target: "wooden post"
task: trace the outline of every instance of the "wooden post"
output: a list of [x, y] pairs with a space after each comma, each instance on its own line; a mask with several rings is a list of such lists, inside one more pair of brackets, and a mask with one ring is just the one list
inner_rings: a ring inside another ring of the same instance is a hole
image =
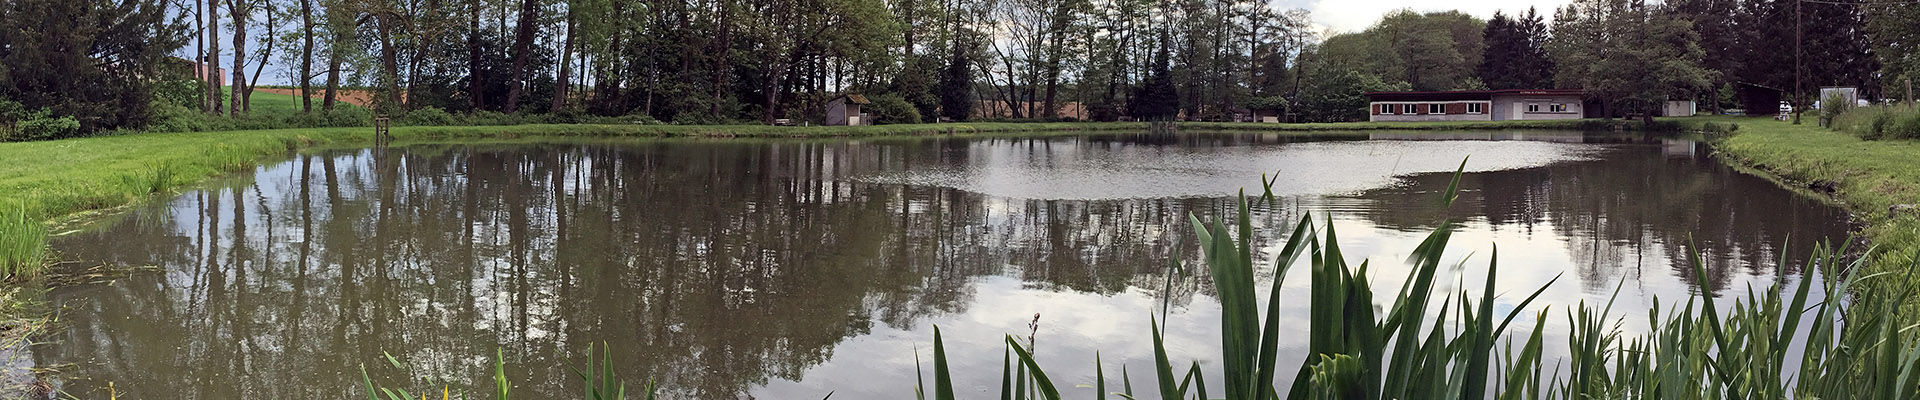
[[390, 131], [390, 121], [388, 117], [383, 116], [379, 116], [374, 119], [375, 136], [376, 144], [383, 146], [391, 142], [392, 138]]

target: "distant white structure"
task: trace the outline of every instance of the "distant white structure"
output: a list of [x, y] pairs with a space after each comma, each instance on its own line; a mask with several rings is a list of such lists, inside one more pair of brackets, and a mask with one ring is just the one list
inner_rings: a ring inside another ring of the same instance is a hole
[[1817, 98], [1815, 108], [1819, 107], [1817, 102], [1824, 101], [1832, 96], [1839, 96], [1845, 100], [1847, 104], [1859, 104], [1860, 99], [1858, 95], [1858, 89], [1853, 87], [1823, 87], [1820, 91], [1819, 97]]
[[1696, 115], [1698, 111], [1696, 101], [1688, 100], [1670, 100], [1665, 103], [1664, 111], [1663, 115], [1670, 117], [1684, 117]]

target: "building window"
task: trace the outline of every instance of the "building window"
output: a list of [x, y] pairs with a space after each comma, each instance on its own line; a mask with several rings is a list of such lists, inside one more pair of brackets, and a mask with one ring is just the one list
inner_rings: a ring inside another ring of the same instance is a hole
[[1560, 104], [1556, 103], [1550, 105], [1550, 112], [1561, 113], [1567, 112], [1568, 108], [1566, 104]]
[[1526, 109], [1526, 111], [1530, 113], [1535, 113], [1540, 112], [1540, 105], [1536, 103], [1528, 103]]
[[1446, 114], [1445, 105], [1443, 104], [1433, 103], [1435, 104], [1428, 104], [1428, 114]]
[[1467, 103], [1467, 114], [1483, 114], [1485, 111], [1485, 103]]
[[1383, 114], [1398, 114], [1400, 108], [1398, 104], [1384, 104], [1383, 106], [1385, 111], [1384, 110]]

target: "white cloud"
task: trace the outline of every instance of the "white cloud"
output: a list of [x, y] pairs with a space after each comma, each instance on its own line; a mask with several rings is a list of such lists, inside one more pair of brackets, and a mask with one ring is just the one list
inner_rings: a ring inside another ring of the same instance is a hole
[[1496, 11], [1504, 11], [1509, 14], [1523, 13], [1530, 7], [1537, 9], [1542, 16], [1550, 16], [1554, 9], [1568, 4], [1571, 0], [1482, 0], [1460, 1], [1404, 0], [1282, 0], [1274, 5], [1284, 9], [1301, 8], [1309, 10], [1313, 21], [1334, 33], [1346, 33], [1362, 31], [1376, 22], [1387, 12], [1402, 9], [1410, 9], [1420, 12], [1458, 10], [1485, 19], [1491, 18]]

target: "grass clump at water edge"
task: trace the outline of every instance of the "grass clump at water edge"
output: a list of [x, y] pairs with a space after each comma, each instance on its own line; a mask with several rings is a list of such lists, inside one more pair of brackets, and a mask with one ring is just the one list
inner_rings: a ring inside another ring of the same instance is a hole
[[46, 228], [37, 218], [33, 218], [20, 206], [0, 206], [0, 275], [11, 276], [36, 274], [42, 267], [46, 245]]

